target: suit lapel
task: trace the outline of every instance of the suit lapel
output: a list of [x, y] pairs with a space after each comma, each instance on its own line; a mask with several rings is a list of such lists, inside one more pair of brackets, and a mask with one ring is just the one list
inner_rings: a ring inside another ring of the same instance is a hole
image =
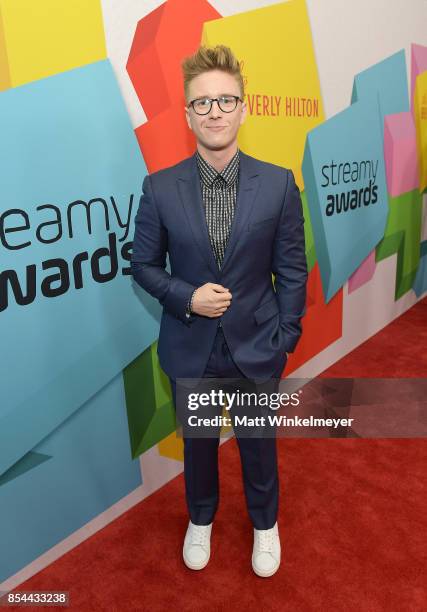
[[196, 152], [188, 160], [186, 169], [177, 180], [177, 185], [181, 200], [185, 210], [189, 224], [196, 242], [204, 258], [216, 277], [219, 275], [219, 269], [210, 243], [208, 229], [205, 214], [196, 157]]
[[195, 240], [204, 258], [217, 278], [227, 264], [251, 213], [259, 186], [259, 175], [252, 163], [252, 158], [240, 150], [239, 175], [236, 208], [220, 272], [218, 267], [210, 241], [203, 203], [199, 173], [197, 165], [196, 152], [189, 158], [185, 168], [177, 180], [177, 188], [191, 229]]
[[259, 176], [252, 164], [252, 158], [244, 153], [240, 150], [239, 159], [239, 181], [237, 195], [236, 208], [221, 268], [223, 272], [230, 259], [234, 249], [241, 235], [245, 228], [254, 204], [256, 195], [259, 187]]

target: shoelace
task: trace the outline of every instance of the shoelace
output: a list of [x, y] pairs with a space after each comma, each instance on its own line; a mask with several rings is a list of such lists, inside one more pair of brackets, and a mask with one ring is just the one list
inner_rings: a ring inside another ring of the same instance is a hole
[[273, 553], [273, 529], [269, 529], [267, 530], [261, 530], [258, 535], [259, 551]]
[[208, 537], [208, 531], [204, 526], [200, 526], [196, 525], [197, 526], [193, 526], [192, 530], [191, 543], [197, 545], [206, 546]]

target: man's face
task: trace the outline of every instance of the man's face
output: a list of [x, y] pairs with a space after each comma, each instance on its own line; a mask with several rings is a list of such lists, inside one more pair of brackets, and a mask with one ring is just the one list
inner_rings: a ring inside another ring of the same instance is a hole
[[244, 122], [246, 115], [246, 104], [238, 101], [236, 109], [231, 112], [223, 112], [218, 106], [217, 101], [213, 103], [210, 112], [204, 115], [198, 115], [188, 103], [193, 100], [199, 98], [217, 98], [223, 95], [229, 95], [242, 96], [236, 78], [229, 74], [220, 70], [214, 70], [200, 74], [189, 83], [189, 95], [187, 100], [186, 117], [189, 128], [193, 131], [198, 142], [203, 145], [206, 149], [215, 150], [225, 149], [237, 140], [237, 136], [240, 125]]

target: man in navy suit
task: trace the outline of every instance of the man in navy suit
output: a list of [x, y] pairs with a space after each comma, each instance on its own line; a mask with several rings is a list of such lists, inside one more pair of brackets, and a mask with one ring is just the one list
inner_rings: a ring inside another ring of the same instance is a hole
[[[238, 149], [238, 131], [246, 116], [243, 80], [238, 62], [229, 48], [220, 45], [214, 48], [203, 47], [183, 62], [186, 119], [197, 140], [197, 152], [179, 163], [144, 177], [142, 196], [136, 217], [132, 259], [132, 273], [135, 281], [163, 305], [158, 346], [159, 363], [169, 377], [175, 406], [178, 379], [234, 378], [249, 379], [261, 383], [281, 376], [289, 352], [294, 351], [302, 331], [301, 320], [305, 313], [307, 270], [305, 253], [304, 222], [300, 193], [291, 170], [255, 158]], [[250, 438], [238, 438], [248, 512], [254, 528], [252, 567], [259, 576], [272, 576], [280, 565], [280, 543], [277, 521], [279, 492], [276, 437]], [[209, 562], [211, 529], [218, 502], [218, 436], [211, 438], [184, 437], [184, 470], [187, 502], [190, 519], [183, 546], [184, 563], [192, 569], [202, 569]], [[166, 253], [169, 253], [170, 273], [166, 270]]]

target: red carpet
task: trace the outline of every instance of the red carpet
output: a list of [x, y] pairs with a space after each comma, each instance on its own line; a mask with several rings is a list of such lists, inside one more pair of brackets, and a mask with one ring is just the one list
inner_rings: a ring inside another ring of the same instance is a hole
[[[69, 590], [73, 610], [145, 610], [153, 612], [174, 608], [178, 611], [226, 610], [233, 607], [246, 610], [352, 612], [414, 612], [427, 610], [427, 552], [426, 485], [427, 447], [426, 440], [278, 439], [281, 480], [280, 530], [282, 546], [282, 564], [276, 575], [268, 579], [258, 578], [251, 570], [252, 529], [245, 507], [237, 447], [234, 439], [220, 447], [221, 501], [212, 533], [212, 552], [210, 564], [200, 572], [189, 571], [182, 562], [181, 552], [187, 521], [182, 474], [94, 536], [22, 585], [17, 590]], [[427, 370], [427, 299], [425, 299], [325, 372], [325, 376], [425, 377]]]

